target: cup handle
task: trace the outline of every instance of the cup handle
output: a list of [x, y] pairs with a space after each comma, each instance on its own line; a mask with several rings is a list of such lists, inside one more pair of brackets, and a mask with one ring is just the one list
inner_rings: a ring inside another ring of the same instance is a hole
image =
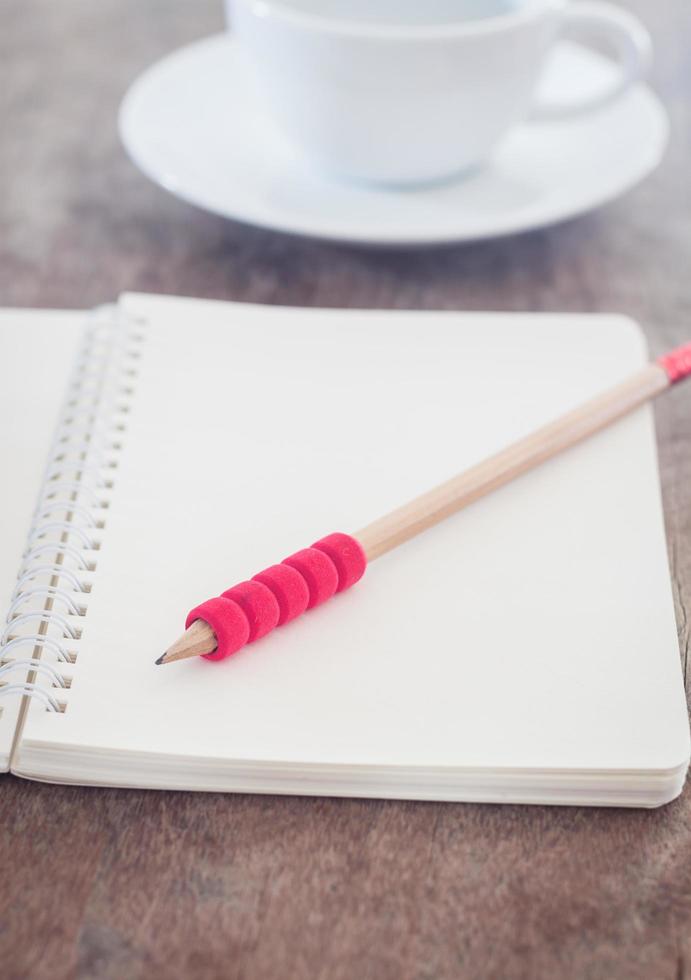
[[620, 75], [600, 92], [582, 100], [565, 103], [553, 102], [537, 102], [531, 113], [531, 120], [552, 121], [577, 116], [607, 105], [617, 99], [634, 84], [646, 75], [652, 60], [652, 41], [647, 29], [637, 17], [618, 7], [603, 0], [580, 0], [566, 8], [561, 25], [561, 32], [578, 38], [602, 40], [614, 53], [621, 68]]

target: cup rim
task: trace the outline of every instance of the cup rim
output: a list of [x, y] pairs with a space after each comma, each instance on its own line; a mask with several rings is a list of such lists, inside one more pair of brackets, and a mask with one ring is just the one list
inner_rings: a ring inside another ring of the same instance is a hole
[[518, 9], [475, 19], [423, 24], [401, 24], [332, 17], [304, 12], [293, 7], [288, 0], [241, 0], [257, 18], [267, 21], [271, 20], [312, 32], [321, 34], [389, 40], [449, 39], [458, 37], [487, 35], [528, 22], [546, 13], [557, 11], [565, 6], [567, 0], [526, 0]]

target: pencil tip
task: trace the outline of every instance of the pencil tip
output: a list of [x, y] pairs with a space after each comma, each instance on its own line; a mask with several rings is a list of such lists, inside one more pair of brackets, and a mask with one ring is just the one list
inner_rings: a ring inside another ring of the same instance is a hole
[[217, 638], [211, 626], [203, 620], [199, 619], [193, 622], [186, 630], [184, 634], [155, 661], [156, 665], [166, 664], [196, 656], [206, 655], [214, 651], [217, 647]]

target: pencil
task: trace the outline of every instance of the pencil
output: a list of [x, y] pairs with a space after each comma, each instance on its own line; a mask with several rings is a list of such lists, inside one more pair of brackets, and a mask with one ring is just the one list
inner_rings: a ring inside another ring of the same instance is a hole
[[155, 663], [164, 664], [202, 655], [210, 660], [221, 660], [246, 645], [359, 581], [369, 563], [549, 459], [592, 436], [691, 375], [691, 342], [652, 362], [618, 384], [492, 456], [350, 535], [337, 532], [193, 609], [188, 615], [185, 632]]

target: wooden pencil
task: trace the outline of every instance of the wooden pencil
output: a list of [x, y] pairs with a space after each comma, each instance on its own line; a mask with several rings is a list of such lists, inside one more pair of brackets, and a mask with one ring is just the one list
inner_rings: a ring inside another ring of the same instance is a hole
[[[691, 375], [691, 342], [651, 363], [622, 382], [469, 469], [350, 535], [335, 534], [238, 586], [192, 611], [184, 634], [156, 661], [158, 665], [197, 656], [221, 659], [316, 604], [360, 578], [367, 564], [549, 459], [588, 438]], [[293, 587], [305, 590], [301, 602], [289, 591]]]

